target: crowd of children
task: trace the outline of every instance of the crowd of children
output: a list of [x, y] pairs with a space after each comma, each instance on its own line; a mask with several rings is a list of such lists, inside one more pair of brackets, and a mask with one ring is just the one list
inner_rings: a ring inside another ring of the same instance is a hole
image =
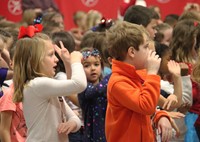
[[98, 11], [92, 10], [87, 13], [83, 11], [77, 11], [74, 15], [74, 22], [77, 26], [69, 31], [65, 30], [63, 17], [56, 7], [53, 9], [42, 11], [44, 9], [24, 9], [23, 20], [16, 24], [0, 17], [0, 138], [1, 142], [71, 142], [200, 142], [200, 59], [199, 55], [200, 39], [200, 11], [191, 9], [181, 15], [169, 15], [163, 22], [154, 7], [149, 8], [137, 5], [132, 5], [126, 11], [122, 20], [115, 20], [107, 19]]

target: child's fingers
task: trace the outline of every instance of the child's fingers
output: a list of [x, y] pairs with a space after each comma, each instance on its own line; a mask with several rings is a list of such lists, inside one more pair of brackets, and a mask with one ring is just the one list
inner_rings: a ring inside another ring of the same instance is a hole
[[173, 128], [174, 128], [176, 132], [176, 136], [179, 136], [180, 135], [180, 131], [178, 127], [173, 119], [170, 120], [172, 127]]
[[158, 134], [161, 134], [161, 130], [159, 126], [157, 129], [158, 129]]
[[66, 53], [69, 54], [69, 50], [68, 52], [67, 48], [64, 47], [66, 46], [64, 46], [62, 41], [59, 41], [61, 47], [61, 51]]
[[54, 48], [56, 52], [57, 52], [60, 57], [61, 53], [61, 50], [55, 43]]
[[68, 135], [73, 129], [72, 127], [69, 127], [66, 131], [65, 133]]
[[165, 109], [166, 109], [166, 108], [168, 104], [168, 100], [163, 104], [162, 108]]
[[154, 57], [156, 54], [156, 52], [151, 50], [149, 52], [149, 56]]
[[64, 47], [63, 42], [61, 41], [59, 41], [61, 48], [62, 50]]
[[169, 110], [172, 103], [172, 101], [169, 101], [168, 105], [167, 103], [167, 110]]
[[62, 124], [63, 123], [59, 124], [57, 129], [58, 133], [61, 133], [62, 129]]
[[67, 129], [66, 125], [65, 124], [61, 124], [59, 128], [58, 126], [58, 133], [64, 133]]

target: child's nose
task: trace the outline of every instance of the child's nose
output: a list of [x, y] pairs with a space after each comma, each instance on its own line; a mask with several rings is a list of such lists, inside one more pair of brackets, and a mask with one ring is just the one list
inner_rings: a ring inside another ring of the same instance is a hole
[[58, 62], [59, 60], [55, 55], [55, 62]]
[[95, 70], [96, 67], [93, 65], [91, 67], [92, 70]]

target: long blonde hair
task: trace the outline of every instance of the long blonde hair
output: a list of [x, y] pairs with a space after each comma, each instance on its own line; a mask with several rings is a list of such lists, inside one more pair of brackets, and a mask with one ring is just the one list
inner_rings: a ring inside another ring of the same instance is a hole
[[44, 76], [44, 75], [40, 73], [40, 63], [43, 59], [45, 52], [45, 41], [50, 39], [47, 35], [40, 33], [38, 33], [31, 38], [26, 37], [18, 40], [16, 44], [16, 50], [14, 56], [14, 74], [13, 79], [15, 91], [14, 89], [14, 96], [13, 101], [16, 102], [21, 102], [23, 99], [23, 92], [24, 86], [27, 82], [36, 77], [39, 77]]
[[199, 63], [200, 57], [199, 59], [194, 66], [192, 71], [191, 76], [192, 80], [198, 83], [200, 83], [200, 61]]

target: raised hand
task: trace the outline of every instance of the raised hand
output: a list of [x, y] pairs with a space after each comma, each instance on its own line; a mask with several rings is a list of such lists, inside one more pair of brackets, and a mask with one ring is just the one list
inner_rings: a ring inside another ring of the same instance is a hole
[[68, 50], [66, 49], [68, 48], [65, 48], [62, 42], [63, 41], [59, 41], [61, 48], [60, 48], [56, 45], [54, 46], [55, 50], [58, 54], [64, 63], [70, 63], [70, 54]]
[[181, 72], [181, 69], [179, 64], [173, 60], [170, 60], [167, 65], [168, 67], [169, 72], [175, 77], [180, 76]]

